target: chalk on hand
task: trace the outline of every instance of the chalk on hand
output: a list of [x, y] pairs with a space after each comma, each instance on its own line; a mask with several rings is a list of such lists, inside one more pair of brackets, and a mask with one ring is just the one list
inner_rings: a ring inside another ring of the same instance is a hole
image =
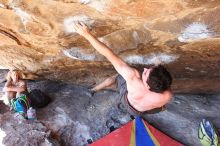
[[89, 29], [91, 29], [94, 24], [95, 21], [90, 19], [88, 16], [82, 15], [77, 15], [79, 16], [75, 16], [69, 17], [65, 19], [64, 20], [64, 24], [65, 32], [68, 33], [75, 33], [76, 31], [73, 27], [74, 24], [78, 23], [80, 23], [78, 24], [83, 23], [88, 26]]

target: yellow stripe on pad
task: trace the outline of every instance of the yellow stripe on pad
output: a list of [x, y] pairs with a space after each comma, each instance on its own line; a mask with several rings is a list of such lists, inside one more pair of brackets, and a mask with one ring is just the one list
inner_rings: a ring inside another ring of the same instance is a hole
[[136, 146], [136, 140], [135, 142], [136, 136], [135, 132], [136, 133], [135, 119], [134, 121], [133, 119], [132, 123], [131, 132], [130, 145], [131, 146]]
[[156, 146], [161, 146], [157, 139], [156, 139], [147, 126], [143, 120], [142, 118], [142, 121], [148, 133]]

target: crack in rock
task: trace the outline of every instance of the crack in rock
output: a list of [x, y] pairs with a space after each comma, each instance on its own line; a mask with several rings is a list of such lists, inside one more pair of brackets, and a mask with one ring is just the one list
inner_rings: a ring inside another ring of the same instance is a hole
[[10, 38], [15, 41], [18, 45], [31, 46], [29, 42], [28, 42], [15, 32], [13, 30], [5, 28], [4, 26], [0, 24], [0, 33]]

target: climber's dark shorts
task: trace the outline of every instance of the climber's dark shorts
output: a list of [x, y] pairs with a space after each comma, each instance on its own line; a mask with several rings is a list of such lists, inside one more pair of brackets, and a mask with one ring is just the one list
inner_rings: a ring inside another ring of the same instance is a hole
[[160, 112], [164, 110], [165, 110], [165, 106], [161, 107], [162, 108], [157, 108], [147, 111], [141, 112], [137, 110], [133, 107], [130, 104], [127, 98], [127, 87], [125, 79], [120, 75], [119, 75], [116, 77], [117, 89], [119, 92], [119, 97], [120, 101], [118, 106], [119, 106], [120, 109], [124, 109], [125, 110], [132, 115], [137, 116], [144, 116], [146, 114], [152, 114]]

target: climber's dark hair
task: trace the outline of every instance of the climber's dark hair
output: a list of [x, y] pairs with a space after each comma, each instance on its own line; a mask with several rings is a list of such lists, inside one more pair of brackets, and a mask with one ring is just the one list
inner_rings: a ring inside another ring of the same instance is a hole
[[147, 80], [147, 84], [149, 85], [150, 89], [150, 91], [157, 92], [157, 93], [161, 93], [169, 89], [172, 83], [172, 78], [170, 74], [166, 69], [164, 66], [160, 65], [152, 67], [151, 72], [150, 70], [149, 76]]

